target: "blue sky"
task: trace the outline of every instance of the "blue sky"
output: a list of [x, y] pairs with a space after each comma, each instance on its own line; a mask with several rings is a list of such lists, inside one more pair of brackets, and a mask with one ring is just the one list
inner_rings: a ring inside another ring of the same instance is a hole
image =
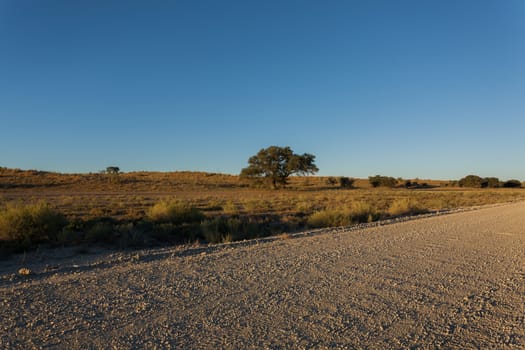
[[321, 174], [361, 177], [378, 174], [400, 177], [456, 179], [471, 173], [525, 180], [525, 2], [521, 0], [452, 0], [272, 1], [198, 1], [52, 1], [0, 0], [0, 166], [70, 172], [95, 172], [113, 164], [125, 171], [144, 170], [195, 170], [236, 174], [259, 149], [272, 145], [291, 146], [297, 153], [314, 153]]

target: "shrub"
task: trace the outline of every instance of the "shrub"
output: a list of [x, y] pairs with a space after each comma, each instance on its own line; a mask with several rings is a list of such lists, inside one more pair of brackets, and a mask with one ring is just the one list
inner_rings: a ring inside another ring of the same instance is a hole
[[380, 215], [372, 205], [368, 203], [364, 202], [357, 201], [352, 203], [351, 209], [352, 213], [352, 218], [353, 222], [357, 223], [370, 222], [378, 219]]
[[341, 188], [352, 188], [355, 181], [355, 179], [353, 179], [346, 177], [340, 177], [339, 179], [339, 183]]
[[164, 201], [156, 204], [147, 211], [147, 217], [152, 221], [156, 223], [170, 223], [175, 225], [179, 225], [187, 223], [194, 223], [202, 221], [205, 217], [199, 210], [185, 203], [179, 202], [164, 202]]
[[328, 177], [326, 180], [326, 184], [332, 186], [337, 184], [338, 182], [338, 180], [334, 177]]
[[221, 217], [216, 217], [216, 218], [204, 221], [201, 224], [201, 231], [204, 239], [210, 243], [225, 243], [247, 238], [253, 238], [261, 230], [256, 223], [244, 219]]
[[513, 179], [511, 180], [506, 181], [503, 183], [503, 187], [508, 188], [518, 188], [522, 187], [522, 183], [518, 180]]
[[85, 236], [86, 240], [90, 241], [95, 243], [108, 242], [112, 241], [114, 237], [113, 236], [114, 228], [111, 222], [104, 222], [102, 221], [94, 223], [91, 227], [86, 230]]
[[306, 223], [311, 227], [319, 228], [320, 227], [328, 227], [347, 226], [351, 224], [352, 220], [351, 213], [347, 210], [334, 210], [324, 209], [326, 210], [317, 211], [310, 215]]
[[461, 179], [460, 179], [458, 183], [460, 187], [469, 187], [480, 188], [482, 185], [483, 179], [480, 177], [476, 175], [469, 175], [465, 177]]
[[233, 215], [239, 214], [239, 212], [240, 210], [238, 205], [234, 202], [230, 200], [225, 203], [222, 208], [224, 213], [226, 214]]
[[370, 222], [378, 219], [379, 217], [377, 212], [370, 204], [362, 202], [353, 202], [350, 208], [340, 209], [327, 209], [315, 212], [308, 217], [307, 224], [312, 227], [324, 227], [347, 226], [354, 223]]
[[481, 180], [481, 188], [496, 188], [500, 187], [500, 182], [498, 178], [494, 177], [488, 177]]
[[395, 187], [398, 181], [394, 178], [385, 176], [377, 175], [375, 176], [370, 176], [369, 179], [370, 184], [375, 188], [378, 187]]
[[44, 203], [24, 206], [8, 206], [0, 212], [0, 241], [11, 241], [21, 243], [23, 247], [29, 247], [31, 244], [48, 241], [55, 241], [60, 231], [67, 225], [67, 221], [64, 216]]

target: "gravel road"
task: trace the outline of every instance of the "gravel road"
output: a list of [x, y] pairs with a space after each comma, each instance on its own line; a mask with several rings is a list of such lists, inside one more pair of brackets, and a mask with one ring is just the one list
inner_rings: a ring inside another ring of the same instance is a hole
[[[0, 263], [0, 348], [120, 349], [142, 348], [153, 349], [352, 349], [357, 348], [380, 349], [451, 349], [525, 349], [525, 202], [499, 206], [352, 231], [328, 230], [320, 234], [220, 246], [175, 248], [47, 260], [28, 257], [23, 266], [17, 258]], [[22, 267], [28, 267], [34, 272], [27, 276], [12, 273]]]

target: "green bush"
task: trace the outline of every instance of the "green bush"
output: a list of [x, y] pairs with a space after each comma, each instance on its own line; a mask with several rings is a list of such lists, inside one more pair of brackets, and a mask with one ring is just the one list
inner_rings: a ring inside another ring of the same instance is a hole
[[498, 178], [494, 177], [488, 177], [481, 180], [481, 188], [496, 188], [500, 187], [500, 183], [501, 184]]
[[458, 183], [460, 187], [469, 187], [480, 188], [482, 185], [483, 179], [480, 177], [476, 175], [469, 175], [459, 180]]
[[394, 178], [385, 176], [377, 175], [375, 176], [370, 176], [369, 179], [370, 184], [375, 188], [378, 187], [395, 187], [398, 181]]
[[0, 211], [0, 241], [9, 242], [16, 242], [20, 243], [22, 247], [26, 248], [36, 243], [51, 241], [56, 241], [58, 235], [67, 224], [66, 218], [59, 212], [51, 208], [46, 203], [40, 203], [33, 205], [27, 205], [23, 206], [9, 205]]

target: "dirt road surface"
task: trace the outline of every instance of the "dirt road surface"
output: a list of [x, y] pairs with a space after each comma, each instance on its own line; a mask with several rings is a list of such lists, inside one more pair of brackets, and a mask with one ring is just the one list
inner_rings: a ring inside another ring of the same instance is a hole
[[28, 276], [13, 275], [12, 268], [23, 266], [15, 261], [0, 262], [0, 348], [124, 349], [139, 348], [156, 349], [389, 349], [525, 349], [525, 203], [511, 204], [347, 232], [331, 232], [296, 238], [199, 248], [172, 248], [145, 252], [115, 253], [94, 259], [87, 257], [26, 263], [34, 272]]

